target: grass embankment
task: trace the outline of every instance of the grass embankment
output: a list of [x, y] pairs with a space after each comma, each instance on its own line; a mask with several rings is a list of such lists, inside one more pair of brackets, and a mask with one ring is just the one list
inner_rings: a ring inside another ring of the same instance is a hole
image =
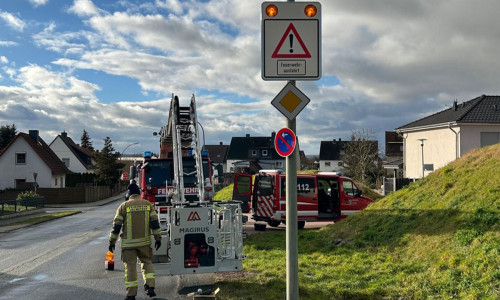
[[[299, 278], [301, 299], [398, 299], [402, 297], [409, 299], [500, 299], [500, 144], [471, 152], [458, 160], [401, 190], [386, 197], [371, 205], [365, 210], [337, 223], [318, 230], [302, 230], [299, 234]], [[285, 233], [254, 234], [244, 241], [244, 252], [247, 258], [244, 262], [244, 273], [236, 278], [220, 276], [216, 285], [221, 287], [220, 299], [284, 299], [286, 270], [285, 257]]]
[[13, 221], [5, 224], [0, 226], [10, 226], [17, 225], [30, 224], [34, 224], [43, 222], [63, 217], [76, 214], [81, 212], [82, 211], [74, 210], [68, 210], [70, 211], [65, 211], [54, 213], [48, 214], [41, 216], [29, 218], [25, 219], [21, 221], [14, 221], [15, 219], [12, 219]]

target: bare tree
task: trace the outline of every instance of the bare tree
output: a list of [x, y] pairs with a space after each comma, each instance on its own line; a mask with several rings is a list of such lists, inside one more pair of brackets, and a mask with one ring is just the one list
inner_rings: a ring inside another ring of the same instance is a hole
[[370, 129], [357, 129], [351, 131], [350, 141], [345, 143], [344, 153], [342, 157], [344, 164], [343, 170], [346, 175], [364, 182], [370, 181], [367, 179], [376, 179], [380, 170], [380, 167], [378, 153], [378, 141], [374, 139], [375, 132]]

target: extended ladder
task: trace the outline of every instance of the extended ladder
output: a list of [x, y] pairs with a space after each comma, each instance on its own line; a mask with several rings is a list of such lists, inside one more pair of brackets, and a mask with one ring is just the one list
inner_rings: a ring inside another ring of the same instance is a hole
[[[174, 182], [175, 180], [173, 199], [173, 203], [183, 203], [187, 202], [184, 193], [184, 177], [187, 176], [191, 177], [196, 175], [196, 186], [198, 190], [198, 203], [204, 199], [204, 179], [202, 163], [202, 157], [199, 143], [198, 126], [195, 97], [193, 95], [189, 106], [185, 107], [179, 106], [179, 100], [177, 96], [172, 96], [169, 118], [168, 128], [166, 133], [167, 137], [172, 137], [174, 170]], [[195, 171], [187, 173], [184, 171], [183, 158], [188, 153], [194, 156], [195, 164]]]

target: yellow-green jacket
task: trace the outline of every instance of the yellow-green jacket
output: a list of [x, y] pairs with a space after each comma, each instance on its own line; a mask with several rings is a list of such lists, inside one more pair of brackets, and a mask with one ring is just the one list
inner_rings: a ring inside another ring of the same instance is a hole
[[123, 227], [123, 230], [121, 236], [122, 240], [121, 245], [122, 248], [133, 248], [147, 245], [151, 245], [151, 231], [152, 231], [156, 241], [161, 240], [161, 230], [159, 224], [158, 217], [154, 209], [149, 201], [140, 198], [140, 195], [132, 194], [128, 200], [120, 205], [116, 212], [113, 223], [113, 227], [110, 233], [109, 241], [111, 244], [115, 244]]

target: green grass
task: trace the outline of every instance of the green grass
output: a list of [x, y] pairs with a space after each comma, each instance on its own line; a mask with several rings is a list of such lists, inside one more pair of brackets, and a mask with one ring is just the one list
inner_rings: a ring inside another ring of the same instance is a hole
[[233, 185], [235, 184], [231, 184], [218, 191], [214, 196], [214, 200], [217, 201], [225, 201], [232, 200], [233, 190]]
[[[299, 287], [301, 299], [398, 299], [403, 296], [407, 299], [500, 299], [500, 144], [471, 152], [460, 159], [399, 191], [381, 199], [364, 210], [337, 223], [318, 230], [302, 230], [299, 234]], [[244, 276], [234, 277], [219, 275], [216, 285], [222, 288], [218, 299], [284, 299], [286, 283], [285, 234], [280, 232], [252, 235], [244, 241]]]
[[82, 211], [74, 210], [70, 210], [68, 211], [64, 211], [56, 213], [47, 214], [42, 216], [25, 219], [21, 221], [14, 221], [15, 220], [14, 218], [12, 222], [1, 225], [0, 223], [0, 226], [10, 226], [17, 225], [30, 224], [34, 224], [43, 222], [75, 214], [79, 213]]

